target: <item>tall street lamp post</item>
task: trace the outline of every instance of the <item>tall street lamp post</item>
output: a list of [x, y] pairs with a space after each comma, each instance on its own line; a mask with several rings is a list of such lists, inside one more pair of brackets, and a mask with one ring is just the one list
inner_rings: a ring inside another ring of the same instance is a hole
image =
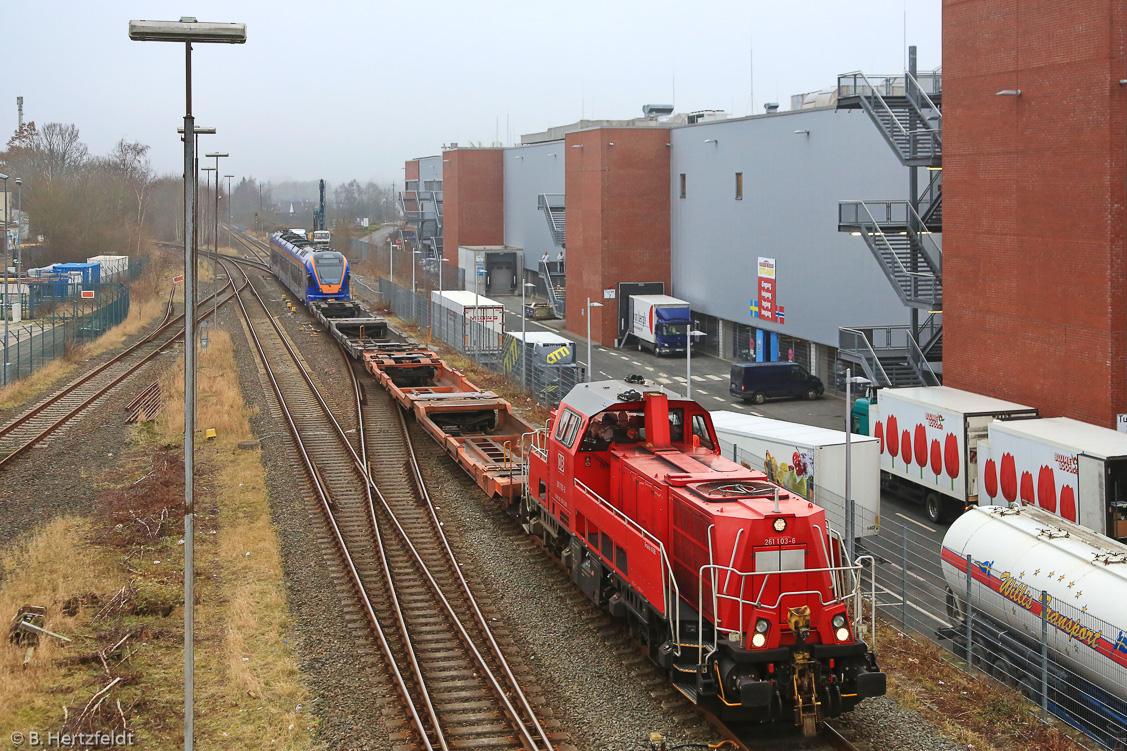
[[853, 378], [850, 367], [846, 371], [845, 456], [845, 511], [846, 543], [850, 565], [854, 560], [856, 537], [856, 507], [851, 492], [851, 471], [852, 397], [852, 384], [865, 385], [871, 383], [868, 379], [858, 376]]
[[588, 297], [586, 304], [587, 330], [587, 383], [592, 382], [593, 376], [592, 350], [591, 329], [591, 308], [603, 307], [602, 303], [594, 302]]
[[15, 183], [17, 187], [17, 208], [16, 247], [18, 259], [17, 262], [17, 281], [23, 277], [22, 250], [21, 237], [22, 215], [22, 178], [16, 178]]
[[184, 653], [184, 750], [191, 751], [194, 747], [194, 558], [193, 540], [194, 446], [193, 421], [196, 391], [195, 312], [194, 286], [195, 264], [192, 243], [195, 216], [193, 209], [196, 199], [194, 118], [192, 114], [191, 43], [246, 43], [246, 24], [216, 23], [198, 23], [194, 17], [182, 17], [178, 22], [134, 20], [129, 23], [130, 40], [184, 43], [185, 50], [186, 109], [184, 118], [185, 250], [185, 404], [184, 468], [185, 472], [184, 535], [185, 542], [184, 583], [185, 618]]
[[705, 336], [705, 332], [694, 329], [690, 325], [686, 335], [686, 350], [687, 354], [686, 361], [686, 399], [691, 399], [691, 368], [692, 346], [694, 337], [701, 336]]
[[3, 384], [7, 385], [8, 381], [9, 359], [9, 313], [10, 307], [9, 296], [7, 224], [9, 218], [8, 211], [8, 198], [7, 185], [8, 175], [0, 173], [0, 177], [4, 184], [3, 254], [4, 276], [3, 304], [0, 308], [0, 314], [3, 314], [4, 326], [4, 361]]
[[[531, 287], [535, 288], [535, 285], [523, 280], [521, 286], [522, 296], [521, 313], [522, 327], [521, 331], [522, 335], [521, 347], [522, 379], [523, 388], [528, 391], [527, 362], [528, 344], [526, 334], [527, 311], [526, 306], [526, 288]], [[522, 264], [522, 280], [523, 278], [523, 262]]]

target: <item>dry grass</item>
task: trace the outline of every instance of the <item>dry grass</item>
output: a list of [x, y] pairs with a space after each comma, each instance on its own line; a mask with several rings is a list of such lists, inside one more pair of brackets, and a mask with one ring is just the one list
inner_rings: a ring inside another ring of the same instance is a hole
[[903, 706], [918, 711], [941, 728], [944, 734], [977, 751], [1080, 751], [1081, 747], [1068, 736], [1074, 732], [1057, 724], [1045, 725], [1030, 712], [1034, 708], [1018, 693], [982, 677], [973, 676], [960, 670], [948, 661], [951, 657], [930, 641], [916, 641], [883, 624], [878, 627], [878, 655], [882, 669], [889, 675], [889, 695]]
[[[209, 346], [199, 352], [197, 382], [197, 430], [201, 433], [214, 428], [224, 444], [234, 436], [234, 441], [247, 440], [250, 436], [249, 419], [252, 413], [245, 408], [236, 374], [228, 369], [228, 363], [233, 363], [233, 345], [229, 334], [224, 331], [213, 331], [209, 336]], [[175, 365], [161, 376], [161, 387], [167, 403], [157, 421], [157, 433], [167, 442], [178, 442], [184, 431], [184, 381], [183, 374], [184, 358], [180, 355]]]
[[[14, 731], [120, 729], [124, 721], [145, 748], [178, 748], [182, 731], [182, 526], [183, 464], [172, 438], [183, 423], [182, 384], [177, 405], [172, 393], [161, 424], [137, 429], [137, 445], [112, 473], [113, 486], [99, 495], [100, 514], [93, 520], [60, 519], [31, 534], [0, 562], [4, 576], [0, 589], [0, 623], [5, 623], [25, 602], [49, 608], [48, 628], [75, 638], [72, 644], [44, 642], [27, 668], [22, 667], [24, 648], [0, 646], [0, 738]], [[200, 366], [200, 427], [217, 426], [219, 438], [198, 444], [196, 478], [196, 739], [203, 747], [311, 749], [314, 723], [293, 651], [278, 544], [270, 518], [259, 451], [237, 451], [236, 442], [250, 438], [249, 412], [241, 401], [230, 336], [216, 331]], [[108, 692], [108, 700], [80, 717], [93, 695], [115, 678], [123, 679]]]

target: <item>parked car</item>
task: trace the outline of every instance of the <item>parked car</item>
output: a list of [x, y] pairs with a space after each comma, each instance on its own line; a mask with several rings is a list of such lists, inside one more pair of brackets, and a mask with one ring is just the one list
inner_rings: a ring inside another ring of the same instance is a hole
[[809, 373], [805, 367], [793, 362], [767, 362], [761, 363], [739, 362], [732, 365], [730, 373], [730, 394], [746, 401], [752, 401], [757, 404], [761, 404], [768, 398], [785, 397], [815, 400], [824, 394], [824, 385], [818, 377]]

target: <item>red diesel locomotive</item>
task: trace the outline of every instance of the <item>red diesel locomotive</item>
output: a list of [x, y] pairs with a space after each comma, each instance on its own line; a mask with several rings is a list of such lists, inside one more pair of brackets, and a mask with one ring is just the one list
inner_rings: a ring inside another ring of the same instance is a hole
[[852, 709], [860, 700], [885, 693], [885, 677], [855, 626], [849, 606], [858, 590], [857, 568], [842, 564], [842, 539], [827, 528], [824, 510], [769, 483], [764, 475], [721, 457], [709, 414], [703, 407], [635, 376], [625, 380], [583, 384], [574, 388], [555, 412], [546, 430], [536, 432], [527, 455], [527, 486], [520, 513], [527, 531], [540, 535], [570, 568], [574, 583], [601, 607], [626, 620], [682, 693], [727, 721], [791, 722], [812, 735], [819, 721]]

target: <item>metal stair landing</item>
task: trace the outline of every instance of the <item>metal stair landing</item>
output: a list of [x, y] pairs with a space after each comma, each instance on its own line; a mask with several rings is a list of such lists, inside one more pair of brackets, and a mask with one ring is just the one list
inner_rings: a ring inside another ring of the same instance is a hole
[[942, 161], [941, 76], [937, 73], [924, 74], [918, 79], [910, 74], [867, 76], [859, 71], [838, 76], [837, 109], [862, 109], [869, 115], [904, 165], [914, 167], [939, 167]]
[[545, 215], [554, 244], [558, 247], [565, 248], [566, 234], [566, 217], [565, 198], [564, 194], [538, 194], [538, 207]]
[[851, 200], [839, 202], [839, 231], [861, 235], [903, 303], [907, 306], [930, 311], [942, 310], [942, 249], [908, 201], [880, 201]]

